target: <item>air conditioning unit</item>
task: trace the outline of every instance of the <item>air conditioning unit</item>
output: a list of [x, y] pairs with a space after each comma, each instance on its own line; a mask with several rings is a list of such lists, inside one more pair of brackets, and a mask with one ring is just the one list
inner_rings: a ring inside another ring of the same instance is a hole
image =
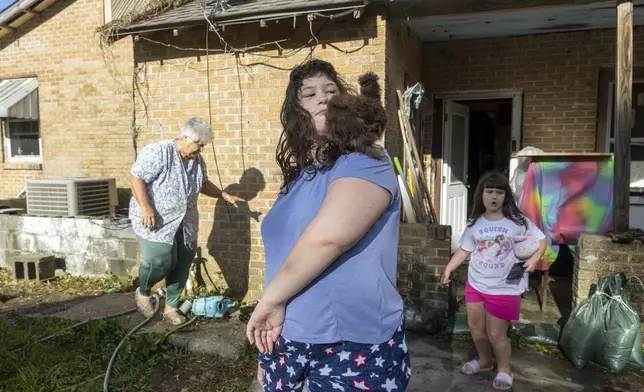
[[117, 202], [116, 180], [112, 178], [65, 178], [63, 179], [48, 179], [26, 180], [27, 213], [31, 215], [52, 216], [90, 216], [101, 217], [114, 215]]

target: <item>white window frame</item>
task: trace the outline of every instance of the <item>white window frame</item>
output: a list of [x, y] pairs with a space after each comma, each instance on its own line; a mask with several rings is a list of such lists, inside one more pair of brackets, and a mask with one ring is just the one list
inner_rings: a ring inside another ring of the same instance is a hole
[[[611, 147], [614, 144], [615, 138], [610, 136], [614, 129], [614, 125], [611, 120], [613, 116], [614, 104], [615, 82], [610, 82], [609, 87], [608, 94], [609, 94], [607, 107], [606, 130], [606, 134], [604, 152], [610, 153]], [[631, 137], [631, 145], [644, 146], [644, 137]], [[644, 84], [644, 79], [637, 79], [632, 82], [634, 84]]]
[[[5, 162], [10, 163], [42, 163], [42, 140], [40, 126], [40, 120], [26, 119], [14, 119], [8, 118], [3, 120], [4, 132], [4, 144]], [[38, 125], [38, 134], [39, 150], [40, 154], [37, 156], [32, 156], [26, 155], [14, 157], [11, 154], [10, 124], [13, 122], [36, 122]]]

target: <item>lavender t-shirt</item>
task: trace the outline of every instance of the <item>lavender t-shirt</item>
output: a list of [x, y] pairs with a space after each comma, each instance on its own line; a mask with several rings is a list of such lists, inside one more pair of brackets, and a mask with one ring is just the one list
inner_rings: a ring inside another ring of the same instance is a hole
[[368, 344], [379, 344], [388, 340], [400, 325], [402, 320], [403, 302], [396, 288], [397, 256], [400, 214], [400, 196], [396, 177], [390, 158], [378, 160], [359, 153], [341, 156], [333, 167], [317, 173], [312, 180], [306, 173], [293, 183], [287, 194], [281, 194], [263, 221], [261, 228], [266, 256], [266, 286], [270, 283], [302, 233], [317, 214], [327, 193], [329, 185], [336, 179], [348, 177], [359, 178], [375, 183], [391, 193], [392, 200], [388, 207], [362, 239], [333, 262], [330, 267], [287, 303], [285, 321], [282, 336], [287, 339], [303, 343], [322, 344], [346, 341]]
[[544, 234], [533, 222], [526, 218], [528, 228], [521, 226], [506, 218], [496, 221], [490, 221], [481, 216], [473, 226], [466, 228], [460, 240], [460, 248], [471, 253], [468, 271], [468, 281], [473, 288], [482, 293], [490, 295], [521, 295], [528, 288], [528, 273], [523, 273], [523, 278], [517, 281], [508, 281], [508, 276], [514, 264], [526, 262], [516, 259], [513, 248], [513, 236], [524, 236], [528, 230], [540, 240], [545, 238]]

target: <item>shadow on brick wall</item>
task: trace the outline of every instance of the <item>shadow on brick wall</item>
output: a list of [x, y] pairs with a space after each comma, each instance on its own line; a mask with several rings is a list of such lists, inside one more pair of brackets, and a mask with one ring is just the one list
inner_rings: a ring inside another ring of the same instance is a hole
[[226, 187], [224, 191], [244, 199], [236, 207], [219, 199], [216, 205], [214, 220], [207, 244], [208, 252], [215, 259], [228, 286], [228, 290], [226, 294], [232, 297], [241, 299], [245, 297], [248, 291], [249, 271], [252, 244], [251, 239], [252, 220], [259, 222], [260, 211], [251, 211], [249, 204], [265, 187], [264, 175], [258, 168], [248, 168], [243, 174], [239, 182]]

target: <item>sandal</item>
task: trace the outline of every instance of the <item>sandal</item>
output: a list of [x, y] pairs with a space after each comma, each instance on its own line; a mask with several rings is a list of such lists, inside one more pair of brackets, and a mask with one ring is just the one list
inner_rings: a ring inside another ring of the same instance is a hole
[[493, 382], [493, 388], [497, 390], [503, 391], [507, 391], [512, 389], [513, 381], [513, 376], [509, 374], [503, 372], [499, 372], [496, 376]]
[[173, 308], [172, 310], [166, 311], [164, 312], [163, 316], [163, 320], [173, 325], [180, 325], [186, 322], [186, 318], [181, 313], [178, 309]]
[[137, 287], [135, 294], [135, 301], [138, 312], [142, 314], [144, 317], [149, 318], [153, 317], [155, 314], [155, 307], [153, 301], [153, 296], [146, 296], [141, 293]]
[[467, 375], [474, 375], [483, 372], [487, 372], [493, 370], [492, 366], [488, 368], [481, 368], [478, 360], [471, 360], [463, 365], [461, 369], [462, 373], [463, 373]]

